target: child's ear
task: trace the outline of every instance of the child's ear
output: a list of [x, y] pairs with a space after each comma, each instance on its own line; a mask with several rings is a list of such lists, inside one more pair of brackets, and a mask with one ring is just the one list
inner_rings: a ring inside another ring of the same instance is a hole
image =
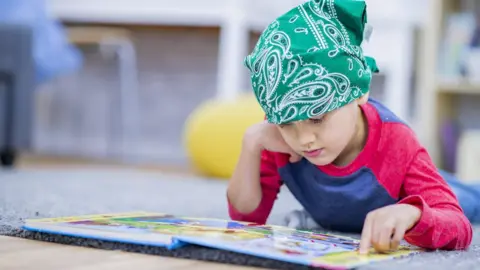
[[369, 98], [369, 93], [367, 93], [365, 94], [357, 100], [358, 105], [362, 105], [367, 103]]

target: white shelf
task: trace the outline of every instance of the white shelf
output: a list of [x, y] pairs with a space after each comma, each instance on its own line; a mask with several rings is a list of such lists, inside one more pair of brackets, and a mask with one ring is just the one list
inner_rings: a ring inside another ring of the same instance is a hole
[[213, 11], [203, 12], [196, 12], [162, 9], [164, 10], [157, 10], [136, 8], [136, 10], [115, 9], [105, 10], [67, 10], [58, 9], [52, 14], [56, 14], [58, 18], [64, 21], [86, 23], [100, 23], [123, 24], [168, 25], [183, 26], [220, 26], [225, 20], [224, 15], [221, 13]]
[[460, 83], [439, 83], [436, 88], [439, 93], [449, 94], [466, 95], [480, 95], [480, 84]]
[[[281, 1], [271, 0], [264, 0], [260, 1], [254, 0], [184, 0], [180, 1], [156, 0], [47, 0], [52, 15], [62, 20], [80, 22], [107, 23], [123, 23], [173, 25], [211, 26], [220, 26], [224, 21], [229, 19], [232, 12], [245, 14], [245, 18], [257, 28], [262, 28], [271, 20], [305, 0], [285, 0]], [[423, 24], [423, 13], [427, 7], [428, 0], [403, 0], [389, 0], [389, 4], [385, 5], [383, 0], [367, 0], [368, 18], [374, 25], [403, 23]], [[411, 11], [410, 6], [417, 7]]]
[[182, 0], [184, 1], [148, 0], [85, 0], [81, 1], [65, 0], [48, 0], [51, 14], [61, 20], [79, 22], [102, 23], [133, 24], [181, 25], [218, 26], [222, 24], [228, 14], [226, 13], [228, 1], [206, 0], [202, 1]]

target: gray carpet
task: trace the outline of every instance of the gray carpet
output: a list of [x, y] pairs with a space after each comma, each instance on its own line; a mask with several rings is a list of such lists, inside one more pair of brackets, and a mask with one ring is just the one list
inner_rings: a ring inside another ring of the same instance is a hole
[[[160, 248], [152, 248], [105, 242], [31, 233], [19, 229], [24, 218], [66, 216], [87, 214], [138, 211], [149, 211], [169, 213], [180, 215], [219, 218], [228, 218], [225, 196], [226, 181], [203, 179], [197, 179], [154, 173], [148, 173], [131, 170], [108, 170], [86, 169], [66, 170], [44, 170], [0, 171], [0, 234], [77, 245], [108, 249], [123, 249], [128, 251], [213, 261], [278, 269], [300, 269], [304, 267], [239, 254], [198, 247], [189, 247], [170, 252]], [[480, 229], [475, 229], [474, 246], [467, 251], [459, 252], [432, 252], [398, 260], [375, 264], [358, 268], [362, 270], [371, 269], [459, 269], [480, 269]], [[298, 209], [299, 205], [287, 190], [282, 191], [268, 222], [274, 224], [281, 224], [284, 215], [294, 209]]]

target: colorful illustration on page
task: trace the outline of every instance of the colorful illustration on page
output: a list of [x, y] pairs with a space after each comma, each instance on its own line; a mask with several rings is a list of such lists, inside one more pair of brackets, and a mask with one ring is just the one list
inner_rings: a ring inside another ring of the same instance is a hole
[[69, 226], [81, 227], [85, 229], [103, 230], [130, 233], [159, 233], [173, 236], [177, 235], [192, 236], [198, 236], [214, 238], [221, 238], [225, 240], [241, 240], [256, 239], [264, 237], [264, 234], [257, 232], [243, 230], [251, 224], [237, 222], [209, 219], [182, 218], [171, 215], [146, 215], [142, 216], [112, 217], [106, 217], [103, 219], [92, 219], [88, 220], [70, 221], [63, 224]]
[[369, 255], [361, 255], [356, 251], [343, 252], [326, 254], [323, 256], [312, 259], [312, 266], [321, 266], [328, 265], [332, 267], [347, 267], [345, 268], [354, 267], [360, 265], [377, 261], [399, 258], [421, 252], [421, 249], [415, 249], [402, 246], [396, 251], [389, 253], [378, 253], [372, 248]]

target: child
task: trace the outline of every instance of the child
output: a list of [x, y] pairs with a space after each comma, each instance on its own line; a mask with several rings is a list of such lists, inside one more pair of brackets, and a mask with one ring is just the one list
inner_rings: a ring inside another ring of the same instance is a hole
[[239, 161], [228, 186], [227, 196], [230, 216], [233, 220], [266, 223], [281, 185], [285, 184], [315, 222], [324, 229], [345, 232], [361, 233], [360, 253], [365, 254], [372, 245], [379, 253], [396, 249], [402, 239], [416, 246], [433, 249], [465, 249], [470, 245], [472, 238], [472, 226], [462, 210], [455, 195], [435, 167], [424, 147], [419, 143], [412, 130], [383, 105], [368, 96], [372, 72], [378, 72], [374, 60], [364, 56], [360, 46], [363, 41], [366, 21], [366, 3], [361, 0], [311, 0], [294, 8], [272, 22], [262, 34], [254, 50], [244, 61], [251, 73], [251, 80], [255, 95], [266, 115], [266, 121], [252, 126], [245, 133]]

